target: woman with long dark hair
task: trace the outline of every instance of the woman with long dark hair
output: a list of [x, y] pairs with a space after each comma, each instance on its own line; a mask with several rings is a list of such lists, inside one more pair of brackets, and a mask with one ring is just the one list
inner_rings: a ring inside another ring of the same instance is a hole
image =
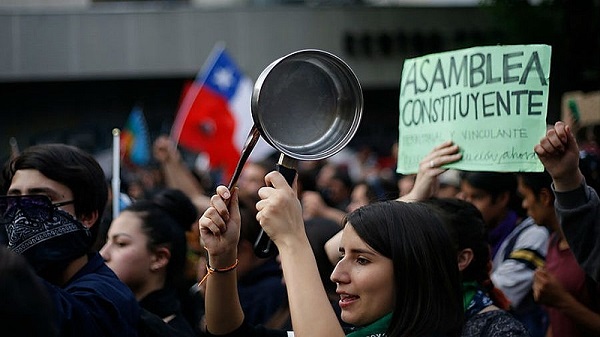
[[[358, 209], [347, 216], [339, 248], [340, 259], [330, 278], [337, 284], [342, 320], [354, 326], [353, 331], [344, 331], [328, 301], [305, 230], [300, 203], [296, 193], [296, 181], [291, 188], [279, 172], [271, 172], [265, 177], [267, 184], [259, 192], [261, 199], [257, 204], [257, 219], [278, 249], [288, 292], [294, 336], [400, 336], [458, 336], [462, 328], [463, 314], [459, 274], [451, 239], [440, 218], [428, 205], [393, 201], [377, 202]], [[235, 287], [236, 248], [239, 237], [240, 220], [236, 189], [230, 191], [224, 186], [218, 186], [216, 195], [211, 198], [211, 206], [200, 219], [200, 227], [203, 243], [209, 254], [209, 272], [206, 278], [206, 312], [207, 332], [214, 335], [237, 336], [290, 336], [284, 331], [269, 331], [263, 327], [251, 326], [245, 322]]]

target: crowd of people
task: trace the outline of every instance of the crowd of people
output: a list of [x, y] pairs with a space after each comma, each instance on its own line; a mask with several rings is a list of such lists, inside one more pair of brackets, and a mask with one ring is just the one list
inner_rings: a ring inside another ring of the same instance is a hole
[[[0, 247], [1, 321], [8, 326], [19, 325], [27, 335], [64, 336], [432, 336], [600, 336], [600, 202], [597, 189], [599, 153], [574, 135], [570, 125], [558, 121], [534, 149], [545, 168], [543, 173], [461, 172], [444, 167], [461, 159], [459, 144], [444, 141], [424, 156], [415, 175], [395, 174], [395, 149], [389, 158], [380, 158], [367, 148], [318, 161], [298, 163], [296, 180], [290, 185], [275, 169], [275, 159], [252, 160], [245, 164], [236, 186], [210, 180], [213, 175], [186, 164], [178, 147], [165, 135], [155, 140], [153, 152], [156, 165], [150, 168], [127, 167], [122, 191], [112, 191], [105, 173], [91, 155], [66, 144], [33, 145], [5, 164], [2, 175], [0, 205]], [[256, 238], [262, 230], [277, 248], [275, 256], [259, 257], [254, 252]], [[128, 199], [113, 219], [110, 204], [123, 193]]]

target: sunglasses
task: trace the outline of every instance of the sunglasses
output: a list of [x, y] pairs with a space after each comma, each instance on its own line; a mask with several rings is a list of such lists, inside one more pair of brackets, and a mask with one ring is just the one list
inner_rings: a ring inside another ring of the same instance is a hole
[[71, 200], [53, 203], [47, 195], [20, 195], [18, 196], [0, 196], [0, 223], [5, 224], [12, 222], [16, 210], [21, 210], [26, 213], [34, 211], [38, 215], [40, 211], [50, 216], [52, 215], [53, 211], [64, 205], [73, 204], [75, 200]]

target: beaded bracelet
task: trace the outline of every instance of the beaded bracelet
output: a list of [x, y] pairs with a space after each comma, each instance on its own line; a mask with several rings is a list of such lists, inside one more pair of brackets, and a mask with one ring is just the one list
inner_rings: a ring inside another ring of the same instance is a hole
[[223, 268], [215, 268], [211, 267], [207, 262], [206, 268], [207, 272], [200, 282], [199, 281], [198, 286], [202, 285], [206, 280], [208, 276], [214, 273], [226, 273], [233, 270], [237, 267], [239, 261], [236, 257], [235, 263], [231, 265]]

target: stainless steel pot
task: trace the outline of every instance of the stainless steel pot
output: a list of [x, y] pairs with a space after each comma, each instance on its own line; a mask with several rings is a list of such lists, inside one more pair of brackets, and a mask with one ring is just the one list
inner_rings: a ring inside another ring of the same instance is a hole
[[[294, 52], [278, 59], [265, 68], [256, 81], [254, 86], [251, 105], [254, 124], [229, 187], [234, 186], [244, 164], [258, 139], [259, 135], [269, 144], [282, 153], [277, 168], [291, 185], [296, 174], [296, 160], [321, 160], [336, 154], [350, 142], [359, 127], [363, 109], [363, 96], [359, 81], [349, 66], [337, 56], [325, 51], [314, 49], [307, 49]], [[268, 236], [261, 232], [255, 244], [255, 254], [262, 257], [271, 256], [275, 250]]]
[[363, 100], [362, 92], [358, 79], [348, 65], [335, 55], [321, 50], [309, 49], [293, 52], [271, 63], [260, 75], [255, 83], [252, 98], [252, 114], [254, 122], [265, 141], [282, 153], [297, 160], [320, 160], [335, 154], [347, 145], [357, 130], [362, 116]]

